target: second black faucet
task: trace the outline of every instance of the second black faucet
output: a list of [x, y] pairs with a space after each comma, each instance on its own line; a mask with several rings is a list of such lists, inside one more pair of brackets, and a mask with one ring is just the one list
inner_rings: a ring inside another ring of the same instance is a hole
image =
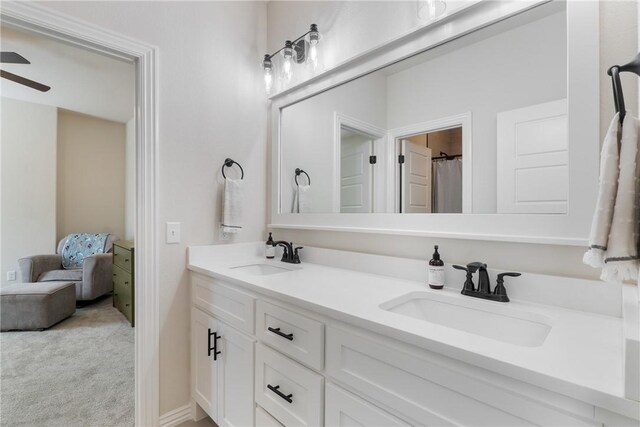
[[301, 262], [299, 256], [299, 250], [304, 248], [302, 247], [293, 247], [293, 242], [280, 241], [276, 241], [271, 244], [275, 247], [277, 246], [281, 246], [284, 248], [283, 255], [281, 259], [282, 262], [290, 263], [295, 264], [300, 264]]

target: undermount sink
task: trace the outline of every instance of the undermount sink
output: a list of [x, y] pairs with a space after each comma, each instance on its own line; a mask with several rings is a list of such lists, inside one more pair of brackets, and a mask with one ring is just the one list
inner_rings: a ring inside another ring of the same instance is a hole
[[233, 270], [237, 270], [246, 272], [250, 274], [260, 276], [276, 274], [287, 272], [291, 271], [291, 269], [279, 266], [263, 263], [256, 263], [258, 264], [241, 265], [243, 266], [229, 267]]
[[381, 309], [427, 322], [433, 323], [507, 343], [525, 347], [537, 347], [542, 345], [552, 328], [552, 320], [541, 314], [519, 310], [504, 306], [496, 306], [496, 304], [505, 304], [483, 301], [467, 300], [448, 295], [435, 295], [425, 292], [412, 292], [379, 305]]

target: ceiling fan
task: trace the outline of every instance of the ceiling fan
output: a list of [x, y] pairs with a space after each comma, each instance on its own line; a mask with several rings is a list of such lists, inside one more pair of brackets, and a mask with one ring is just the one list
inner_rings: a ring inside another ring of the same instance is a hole
[[[42, 92], [46, 92], [52, 89], [48, 86], [40, 83], [0, 69], [0, 77], [4, 78]], [[15, 52], [0, 52], [0, 63], [23, 64], [31, 64], [27, 59]]]

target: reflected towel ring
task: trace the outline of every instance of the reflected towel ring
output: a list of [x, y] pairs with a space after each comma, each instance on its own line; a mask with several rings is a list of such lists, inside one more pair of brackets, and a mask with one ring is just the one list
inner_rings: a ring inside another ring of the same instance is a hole
[[308, 184], [309, 186], [311, 182], [308, 173], [303, 170], [299, 168], [296, 168], [295, 171], [295, 182], [297, 186], [299, 186], [298, 179], [297, 179], [300, 174], [305, 174], [307, 178], [308, 182]]
[[223, 165], [221, 169], [222, 175], [226, 180], [226, 176], [224, 172], [224, 168], [226, 167], [230, 167], [234, 164], [238, 165], [241, 171], [241, 179], [245, 178], [244, 177], [244, 172], [242, 166], [237, 162], [229, 158], [226, 158]]

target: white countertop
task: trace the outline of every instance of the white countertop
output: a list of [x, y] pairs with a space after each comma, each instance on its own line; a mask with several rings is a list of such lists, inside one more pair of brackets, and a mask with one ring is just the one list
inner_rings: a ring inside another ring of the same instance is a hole
[[[632, 418], [640, 418], [640, 403], [624, 398], [623, 347], [623, 323], [621, 318], [513, 300], [507, 304], [509, 309], [541, 314], [552, 319], [553, 326], [544, 343], [538, 347], [524, 347], [488, 338], [383, 310], [379, 306], [383, 303], [411, 292], [427, 292], [466, 300], [470, 298], [460, 294], [458, 289], [433, 290], [419, 282], [388, 277], [304, 262], [297, 266], [282, 263], [278, 260], [267, 261], [250, 250], [244, 255], [219, 252], [227, 245], [216, 248], [217, 256], [190, 248], [188, 268], [193, 271], [239, 285], [249, 290], [288, 302], [295, 305], [465, 362], [542, 387]], [[261, 276], [251, 274], [231, 267], [265, 262], [296, 269], [283, 273]], [[490, 307], [504, 303], [475, 299], [477, 303]]]

